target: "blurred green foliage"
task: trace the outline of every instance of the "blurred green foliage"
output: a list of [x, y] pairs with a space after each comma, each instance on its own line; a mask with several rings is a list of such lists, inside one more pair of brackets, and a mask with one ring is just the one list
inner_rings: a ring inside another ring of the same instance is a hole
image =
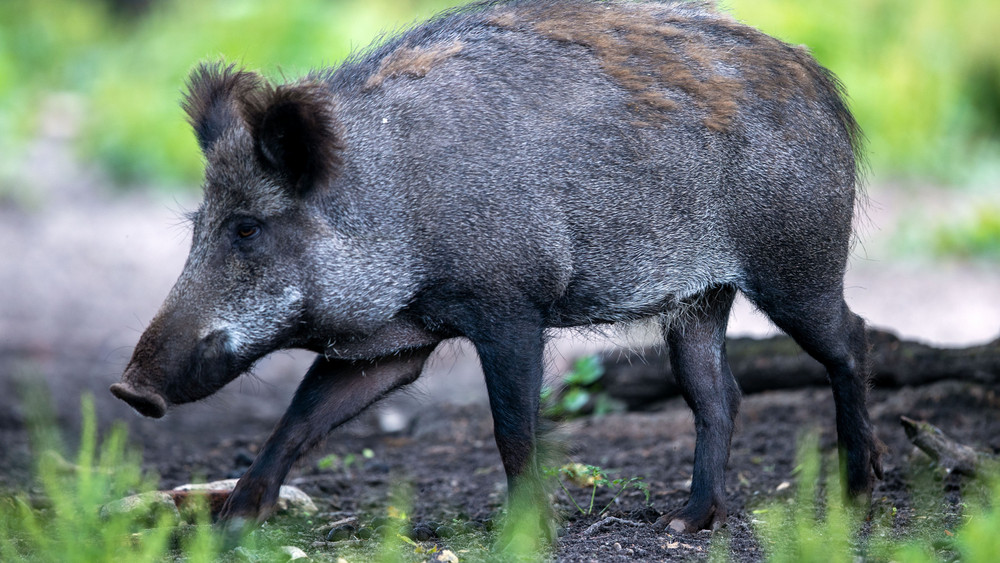
[[[311, 67], [337, 64], [353, 49], [366, 47], [381, 31], [402, 27], [458, 2], [446, 0], [153, 0], [147, 12], [129, 15], [113, 10], [113, 0], [6, 0], [0, 4], [0, 186], [28, 173], [21, 169], [29, 142], [46, 130], [46, 120], [77, 122], [70, 133], [82, 158], [109, 172], [119, 184], [170, 184], [197, 185], [202, 161], [178, 104], [187, 74], [198, 61], [222, 57], [262, 71], [272, 78], [299, 76]], [[861, 124], [868, 134], [872, 168], [881, 175], [925, 177], [956, 183], [982, 182], [985, 171], [996, 174], [1000, 143], [1000, 5], [996, 0], [844, 0], [836, 3], [793, 0], [729, 0], [722, 3], [739, 18], [785, 40], [805, 44], [845, 82]]]
[[[196, 62], [223, 57], [261, 71], [272, 78], [297, 77], [313, 67], [338, 63], [354, 48], [367, 45], [381, 32], [403, 26], [450, 6], [449, 0], [289, 0], [281, 3], [262, 0], [153, 0], [148, 12], [133, 16], [116, 13], [107, 2], [92, 0], [6, 0], [0, 4], [0, 182], [10, 178], [25, 155], [25, 143], [42, 131], [46, 112], [75, 109], [79, 114], [78, 148], [82, 157], [97, 163], [121, 184], [154, 183], [197, 185], [201, 170], [201, 157], [179, 105], [183, 84]], [[52, 107], [75, 99], [76, 108]], [[72, 97], [53, 97], [53, 93], [72, 93]]]
[[1000, 2], [985, 0], [954, 2], [946, 0], [843, 0], [837, 3], [796, 0], [724, 0], [736, 17], [790, 43], [807, 45], [819, 61], [837, 74], [848, 90], [851, 106], [867, 136], [870, 162], [875, 173], [961, 184], [994, 180], [1000, 155], [1000, 13]]
[[977, 208], [971, 218], [967, 220], [948, 222], [938, 227], [934, 234], [932, 249], [937, 256], [958, 256], [966, 258], [984, 258], [1000, 262], [1000, 203]]
[[892, 253], [924, 259], [934, 259], [950, 257], [1000, 263], [1000, 200], [984, 199], [968, 209], [942, 211], [938, 209], [918, 212], [902, 219], [890, 240]]

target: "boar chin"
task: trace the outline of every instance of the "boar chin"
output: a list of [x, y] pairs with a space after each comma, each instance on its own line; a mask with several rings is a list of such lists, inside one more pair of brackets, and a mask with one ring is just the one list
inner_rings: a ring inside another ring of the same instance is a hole
[[110, 390], [113, 395], [131, 406], [142, 415], [158, 419], [164, 416], [169, 406], [192, 402], [210, 396], [234, 379], [251, 365], [252, 361], [242, 361], [232, 353], [230, 336], [225, 331], [215, 331], [199, 341], [183, 361], [171, 361], [167, 358], [163, 347], [158, 348], [160, 354], [145, 354], [142, 339], [120, 382], [112, 385]]

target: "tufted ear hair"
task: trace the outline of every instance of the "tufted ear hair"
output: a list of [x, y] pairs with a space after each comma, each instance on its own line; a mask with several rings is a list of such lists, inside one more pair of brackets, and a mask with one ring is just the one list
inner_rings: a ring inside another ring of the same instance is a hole
[[300, 196], [329, 180], [342, 165], [341, 151], [345, 148], [339, 134], [339, 127], [333, 112], [329, 90], [320, 82], [304, 81], [298, 83], [276, 86], [266, 85], [246, 98], [244, 107], [245, 115], [259, 158], [266, 168], [286, 179]]
[[188, 82], [187, 93], [182, 104], [203, 153], [207, 153], [226, 130], [235, 125], [241, 118], [239, 111], [240, 100], [261, 87], [263, 81], [259, 75], [237, 68], [234, 64], [227, 65], [222, 61], [214, 63], [202, 63], [192, 72]]

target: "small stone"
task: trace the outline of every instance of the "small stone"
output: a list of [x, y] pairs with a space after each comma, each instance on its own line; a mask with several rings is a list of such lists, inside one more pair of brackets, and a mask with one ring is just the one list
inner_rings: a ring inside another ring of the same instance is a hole
[[234, 456], [234, 466], [238, 468], [243, 468], [248, 467], [253, 463], [254, 457], [250, 452], [244, 449], [239, 449]]
[[398, 409], [394, 408], [385, 408], [378, 413], [378, 420], [381, 431], [388, 434], [401, 433], [410, 426], [411, 420], [405, 413]]
[[384, 475], [390, 473], [391, 467], [387, 464], [383, 462], [375, 461], [367, 461], [364, 465], [365, 472], [370, 475], [373, 474], [379, 474]]
[[454, 529], [447, 525], [439, 525], [435, 530], [435, 534], [439, 537], [443, 539], [447, 539], [453, 537], [456, 533]]
[[99, 513], [101, 518], [105, 520], [117, 515], [127, 514], [133, 519], [148, 527], [158, 526], [162, 518], [166, 517], [170, 526], [177, 525], [181, 519], [180, 513], [171, 495], [161, 491], [153, 491], [123, 498], [106, 504], [102, 506]]
[[418, 524], [413, 527], [410, 535], [413, 540], [420, 541], [428, 541], [434, 537], [434, 530], [425, 524]]
[[336, 541], [341, 541], [350, 539], [355, 530], [354, 526], [348, 524], [333, 528], [327, 535], [326, 540], [331, 542]]
[[439, 563], [459, 563], [459, 559], [455, 553], [448, 549], [444, 549], [434, 555], [432, 561]]
[[356, 535], [359, 539], [366, 540], [370, 539], [373, 534], [373, 530], [368, 527], [362, 527], [356, 531]]
[[309, 556], [305, 552], [299, 548], [294, 546], [282, 546], [280, 550], [288, 556], [287, 561], [308, 560]]

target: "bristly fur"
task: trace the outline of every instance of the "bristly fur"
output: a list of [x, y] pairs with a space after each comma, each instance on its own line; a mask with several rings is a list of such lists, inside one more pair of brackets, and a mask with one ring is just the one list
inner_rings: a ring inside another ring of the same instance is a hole
[[[667, 93], [680, 90], [707, 113], [703, 124], [713, 131], [727, 131], [749, 92], [769, 100], [784, 101], [793, 96], [817, 99], [834, 107], [857, 150], [858, 128], [839, 96], [841, 90], [832, 75], [817, 64], [804, 48], [794, 47], [737, 22], [727, 15], [715, 11], [710, 3], [685, 2], [614, 3], [614, 10], [607, 4], [584, 2], [518, 2], [496, 8], [486, 20], [497, 27], [534, 32], [553, 40], [581, 45], [592, 51], [607, 74], [633, 95], [633, 108], [646, 121], [656, 123], [668, 118], [679, 102]], [[726, 66], [739, 69], [735, 74], [720, 70]]]
[[237, 101], [248, 93], [258, 88], [262, 81], [257, 74], [238, 69], [235, 64], [228, 64], [220, 61], [212, 63], [202, 63], [191, 73], [182, 105], [194, 130], [201, 150], [206, 153], [226, 129], [233, 125], [238, 116]]
[[270, 170], [283, 176], [301, 193], [332, 178], [342, 165], [341, 152], [344, 148], [328, 90], [321, 82], [304, 81], [294, 84], [274, 86], [266, 83], [243, 98], [243, 111], [259, 158]]

